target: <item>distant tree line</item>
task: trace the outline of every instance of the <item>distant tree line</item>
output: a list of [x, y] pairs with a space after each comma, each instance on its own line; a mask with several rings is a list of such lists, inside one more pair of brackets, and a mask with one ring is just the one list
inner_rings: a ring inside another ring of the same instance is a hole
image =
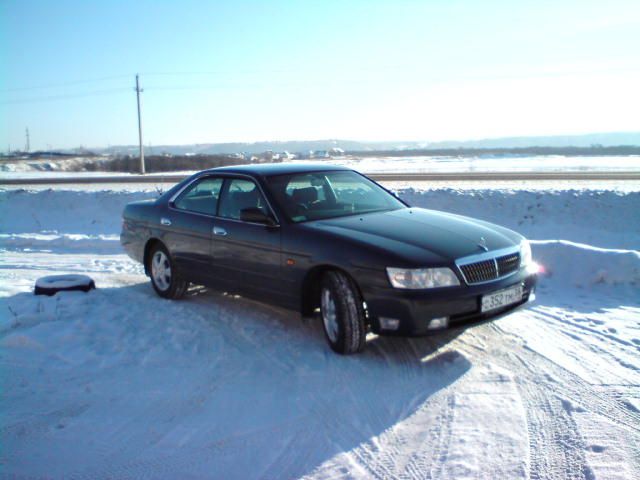
[[[569, 156], [619, 156], [640, 155], [640, 146], [607, 146], [593, 145], [589, 147], [536, 147], [514, 148], [457, 148], [389, 150], [350, 150], [344, 154], [359, 157], [403, 157], [426, 156], [460, 157], [483, 156], [546, 156], [550, 155]], [[254, 158], [248, 159], [232, 154], [164, 155], [150, 155], [145, 157], [146, 172], [153, 173], [179, 171], [192, 171], [223, 166], [238, 165], [256, 161], [269, 162], [266, 158]], [[112, 157], [94, 156], [90, 154], [72, 166], [74, 171], [119, 172], [136, 173], [140, 170], [139, 157], [130, 155]], [[78, 157], [73, 154], [54, 154], [50, 152], [34, 152], [21, 157], [0, 155], [0, 162], [22, 161], [37, 159], [57, 159], [63, 161], [67, 158]], [[321, 161], [326, 159], [319, 158], [314, 161]]]
[[[200, 170], [217, 167], [242, 164], [248, 161], [241, 159], [226, 155], [200, 155], [178, 156], [152, 155], [150, 156], [145, 156], [145, 166], [146, 172], [151, 173], [166, 172], [188, 170]], [[138, 156], [120, 156], [111, 159], [107, 159], [99, 161], [93, 160], [88, 160], [82, 165], [82, 169], [89, 171], [97, 171], [120, 172], [135, 173], [140, 171], [140, 162]]]

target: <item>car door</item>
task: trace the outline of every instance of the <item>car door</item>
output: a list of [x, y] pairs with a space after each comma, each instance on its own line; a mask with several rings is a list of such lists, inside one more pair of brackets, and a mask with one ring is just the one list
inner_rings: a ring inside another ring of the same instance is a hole
[[213, 230], [214, 234], [212, 255], [214, 268], [218, 274], [226, 280], [230, 289], [244, 293], [255, 298], [268, 299], [272, 302], [280, 304], [284, 294], [280, 290], [281, 246], [281, 226], [241, 221], [241, 210], [248, 208], [257, 208], [276, 219], [257, 183], [251, 178], [228, 178], [225, 182], [221, 195], [218, 215], [214, 222]]
[[170, 201], [167, 215], [161, 219], [161, 223], [167, 224], [164, 240], [178, 268], [187, 279], [206, 283], [211, 273], [212, 229], [224, 178], [212, 176], [198, 178]]

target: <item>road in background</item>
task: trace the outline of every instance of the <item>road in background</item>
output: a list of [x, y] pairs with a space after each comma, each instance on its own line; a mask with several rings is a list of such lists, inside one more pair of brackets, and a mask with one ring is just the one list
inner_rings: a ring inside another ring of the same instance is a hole
[[[365, 173], [372, 179], [380, 182], [393, 181], [415, 182], [420, 181], [438, 181], [442, 182], [461, 181], [534, 181], [546, 180], [563, 181], [607, 181], [611, 180], [624, 181], [640, 181], [640, 172], [632, 171], [593, 171], [577, 172], [445, 172], [423, 173], [418, 172], [386, 173]], [[91, 184], [102, 183], [176, 183], [187, 177], [191, 172], [184, 172], [167, 174], [145, 175], [123, 174], [75, 174], [69, 173], [49, 175], [38, 172], [38, 176], [24, 175], [0, 178], [0, 186], [15, 185]]]

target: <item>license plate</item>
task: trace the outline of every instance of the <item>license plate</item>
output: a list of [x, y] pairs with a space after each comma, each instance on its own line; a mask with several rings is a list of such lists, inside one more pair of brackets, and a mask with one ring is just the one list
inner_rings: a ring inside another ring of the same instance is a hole
[[482, 298], [481, 312], [483, 313], [516, 303], [520, 302], [522, 300], [523, 292], [523, 287], [519, 285], [517, 286], [502, 290], [491, 294], [485, 295]]

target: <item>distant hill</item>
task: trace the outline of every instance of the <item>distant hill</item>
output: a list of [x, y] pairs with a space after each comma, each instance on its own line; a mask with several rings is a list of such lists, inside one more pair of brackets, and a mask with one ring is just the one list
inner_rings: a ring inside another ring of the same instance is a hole
[[[303, 141], [270, 141], [247, 143], [215, 143], [180, 145], [161, 145], [145, 146], [145, 150], [151, 154], [169, 154], [178, 155], [195, 154], [208, 155], [241, 153], [258, 154], [268, 151], [278, 152], [287, 151], [293, 153], [314, 150], [328, 150], [335, 147], [354, 152], [405, 150], [477, 149], [544, 147], [585, 147], [600, 146], [604, 147], [619, 146], [640, 146], [640, 132], [615, 132], [565, 136], [509, 137], [477, 140], [429, 142], [423, 141], [402, 142], [392, 141], [358, 141], [334, 139]], [[114, 146], [92, 149], [96, 154], [137, 155], [138, 145]]]
[[538, 147], [588, 147], [597, 145], [605, 147], [614, 146], [640, 146], [640, 132], [616, 132], [612, 133], [600, 133], [580, 135], [558, 136], [518, 137], [510, 137], [463, 141], [452, 141], [432, 142], [428, 144], [427, 149], [458, 148], [515, 148]]
[[[270, 141], [247, 143], [221, 143], [178, 145], [161, 145], [145, 146], [145, 151], [151, 150], [155, 154], [161, 154], [166, 153], [176, 155], [194, 154], [207, 155], [240, 153], [259, 154], [267, 151], [280, 152], [287, 151], [292, 153], [299, 152], [307, 152], [313, 150], [328, 150], [332, 148], [341, 148], [346, 151], [392, 150], [425, 147], [427, 142], [362, 142], [346, 140], [329, 140], [297, 141]], [[138, 155], [138, 146], [113, 146], [103, 149], [93, 149], [99, 153]]]

